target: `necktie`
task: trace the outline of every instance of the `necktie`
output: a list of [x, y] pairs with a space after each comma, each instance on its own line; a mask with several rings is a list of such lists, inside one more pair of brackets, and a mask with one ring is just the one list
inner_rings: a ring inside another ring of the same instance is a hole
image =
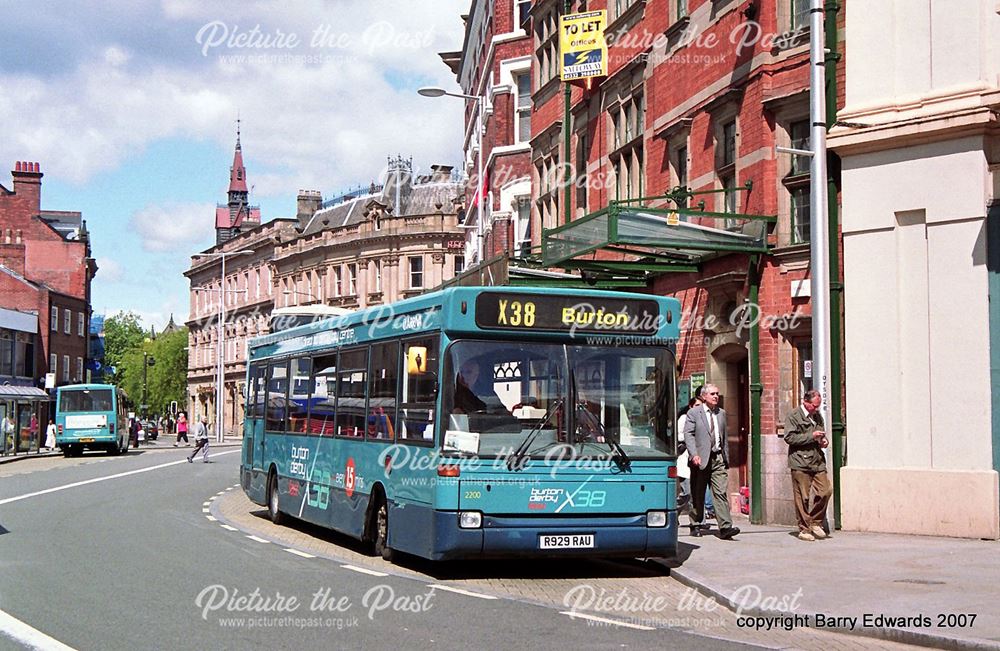
[[714, 415], [710, 410], [706, 412], [708, 417], [709, 423], [709, 430], [712, 440], [712, 450], [715, 451], [718, 447], [717, 435]]

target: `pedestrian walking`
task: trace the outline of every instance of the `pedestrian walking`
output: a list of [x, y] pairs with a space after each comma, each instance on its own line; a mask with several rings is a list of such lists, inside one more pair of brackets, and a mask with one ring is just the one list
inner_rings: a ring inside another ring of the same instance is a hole
[[185, 412], [181, 412], [178, 417], [177, 424], [177, 437], [174, 446], [177, 447], [183, 437], [186, 446], [190, 445], [187, 435], [188, 425]]
[[56, 450], [56, 445], [57, 427], [54, 420], [50, 419], [46, 432], [45, 447], [52, 451]]
[[207, 416], [202, 415], [195, 427], [194, 433], [195, 441], [195, 447], [192, 452], [187, 458], [188, 463], [192, 463], [195, 456], [201, 451], [203, 455], [203, 462], [208, 464], [209, 438], [207, 424]]
[[[691, 474], [690, 465], [690, 456], [685, 443], [682, 439], [677, 447], [680, 451], [676, 464], [677, 470], [679, 492], [677, 501], [679, 511], [689, 507], [690, 497], [690, 478]], [[677, 427], [677, 432], [683, 433], [687, 418], [687, 413], [693, 408], [700, 404], [696, 398], [692, 397], [687, 405], [681, 409]]]
[[793, 494], [799, 529], [798, 539], [805, 541], [813, 541], [829, 537], [822, 524], [832, 491], [827, 473], [825, 456], [823, 450], [828, 444], [820, 411], [821, 397], [817, 390], [809, 390], [804, 394], [801, 407], [792, 410], [786, 417], [784, 435], [784, 440], [788, 447], [788, 463], [791, 474]]
[[701, 394], [702, 406], [691, 409], [687, 414], [684, 431], [684, 438], [691, 461], [691, 484], [692, 508], [689, 515], [691, 535], [696, 537], [701, 535], [706, 486], [710, 486], [714, 498], [716, 518], [719, 528], [719, 537], [724, 540], [730, 540], [740, 533], [740, 529], [732, 524], [726, 492], [728, 488], [728, 450], [725, 411], [719, 407], [719, 389], [714, 385], [706, 383]]

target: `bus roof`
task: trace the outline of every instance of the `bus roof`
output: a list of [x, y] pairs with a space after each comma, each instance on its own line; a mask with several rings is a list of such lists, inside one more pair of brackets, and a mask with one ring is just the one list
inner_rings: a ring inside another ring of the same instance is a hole
[[[675, 341], [679, 337], [680, 303], [676, 298], [636, 293], [559, 288], [513, 287], [476, 287], [460, 286], [420, 295], [391, 304], [374, 306], [252, 339], [248, 346], [252, 359], [305, 348], [336, 347], [367, 340], [414, 335], [424, 332], [444, 331], [450, 335], [485, 336], [520, 338], [535, 336], [550, 338], [584, 333], [589, 336], [616, 335]], [[526, 308], [530, 304], [532, 324], [518, 319], [512, 310]], [[608, 325], [592, 325], [601, 322]]]
[[65, 385], [57, 387], [58, 391], [77, 390], [93, 390], [108, 389], [115, 390], [117, 389], [116, 385], [91, 383], [92, 384], [82, 383], [84, 384]]

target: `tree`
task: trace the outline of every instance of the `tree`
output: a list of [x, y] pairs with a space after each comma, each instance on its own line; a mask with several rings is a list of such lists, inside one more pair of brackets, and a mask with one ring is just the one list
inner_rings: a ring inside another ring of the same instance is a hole
[[[105, 342], [105, 366], [116, 368], [113, 374], [109, 370], [107, 374], [111, 382], [120, 386], [125, 377], [126, 370], [123, 363], [130, 352], [141, 349], [145, 337], [145, 333], [139, 316], [132, 312], [123, 312], [106, 319], [104, 324]], [[137, 366], [141, 375], [141, 364]]]
[[[140, 411], [143, 398], [143, 364], [146, 363], [146, 392], [147, 415], [151, 417], [166, 414], [172, 401], [177, 401], [181, 405], [185, 404], [187, 363], [188, 332], [185, 327], [173, 332], [160, 334], [156, 339], [145, 338], [135, 347], [125, 352], [122, 357], [118, 375], [121, 380], [117, 383], [127, 394], [136, 411]], [[153, 365], [148, 364], [150, 360], [154, 361]]]

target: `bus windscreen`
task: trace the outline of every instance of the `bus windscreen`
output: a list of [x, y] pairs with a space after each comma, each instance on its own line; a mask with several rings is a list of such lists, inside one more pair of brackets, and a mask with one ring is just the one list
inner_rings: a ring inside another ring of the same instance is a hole
[[111, 389], [95, 389], [91, 390], [84, 390], [62, 391], [60, 400], [59, 409], [62, 413], [78, 412], [113, 411], [113, 397]]

